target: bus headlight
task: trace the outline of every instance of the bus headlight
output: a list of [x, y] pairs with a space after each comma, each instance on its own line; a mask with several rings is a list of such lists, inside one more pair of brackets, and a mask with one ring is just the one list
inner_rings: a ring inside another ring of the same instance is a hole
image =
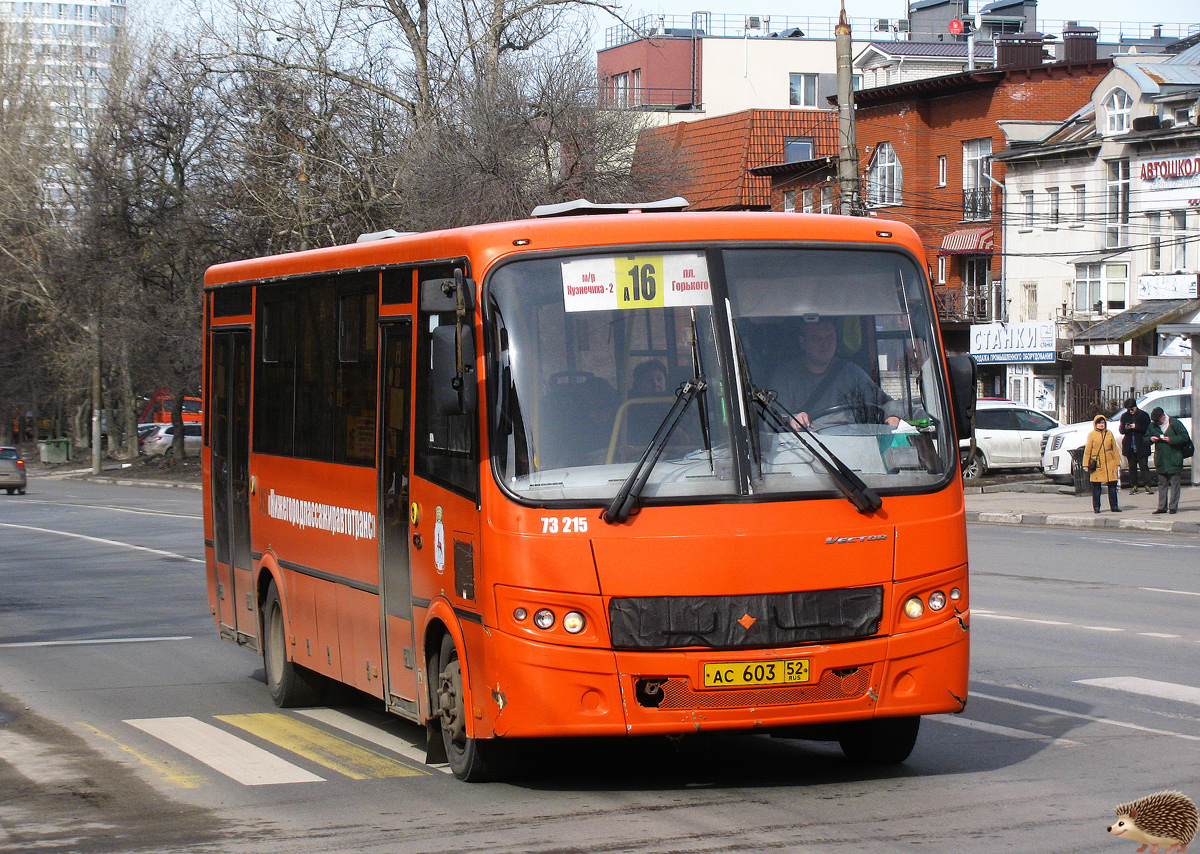
[[547, 630], [551, 628], [555, 622], [555, 614], [551, 610], [543, 608], [535, 612], [533, 620], [535, 625], [540, 629]]
[[563, 617], [562, 624], [564, 630], [570, 634], [577, 634], [583, 631], [586, 625], [586, 621], [583, 615], [577, 611], [573, 611], [568, 613]]
[[929, 608], [933, 611], [940, 611], [945, 607], [947, 602], [946, 595], [941, 591], [936, 591], [930, 595], [928, 602]]
[[923, 615], [925, 608], [924, 604], [919, 597], [914, 596], [908, 599], [904, 605], [904, 614], [911, 619], [918, 619]]

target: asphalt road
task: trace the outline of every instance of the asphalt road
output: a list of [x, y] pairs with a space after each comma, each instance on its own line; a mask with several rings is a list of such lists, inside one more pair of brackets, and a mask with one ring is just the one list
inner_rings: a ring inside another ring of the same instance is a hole
[[1105, 834], [1116, 804], [1163, 789], [1178, 789], [1200, 801], [1200, 543], [1193, 537], [975, 525], [970, 528], [973, 578], [972, 697], [964, 715], [927, 718], [911, 760], [891, 770], [866, 770], [847, 763], [835, 745], [752, 736], [555, 743], [541, 746], [522, 775], [507, 783], [468, 785], [421, 763], [423, 732], [355, 697], [340, 697], [329, 708], [284, 712], [273, 707], [262, 683], [261, 659], [217, 638], [204, 597], [199, 493], [36, 479], [26, 497], [0, 495], [0, 851], [25, 852], [544, 852], [813, 852], [837, 845], [868, 851], [1118, 851], [1130, 846]]

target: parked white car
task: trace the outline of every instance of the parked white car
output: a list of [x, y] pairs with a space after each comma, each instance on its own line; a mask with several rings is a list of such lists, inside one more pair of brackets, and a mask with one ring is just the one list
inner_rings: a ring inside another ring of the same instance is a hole
[[960, 452], [962, 456], [964, 477], [970, 479], [981, 477], [988, 471], [997, 469], [1038, 468], [1040, 464], [1042, 439], [1046, 431], [1061, 427], [1061, 423], [1048, 415], [1011, 400], [993, 399], [979, 399], [976, 405], [975, 433], [976, 447], [972, 455], [969, 440], [960, 440]]
[[[1072, 478], [1072, 460], [1070, 452], [1085, 445], [1087, 436], [1092, 428], [1092, 421], [1085, 421], [1064, 426], [1048, 432], [1042, 451], [1042, 473], [1055, 480], [1064, 481]], [[1180, 418], [1190, 435], [1194, 435], [1192, 429], [1191, 387], [1180, 389], [1153, 391], [1137, 400], [1137, 406], [1148, 414], [1156, 407], [1161, 407], [1170, 418]], [[1122, 438], [1119, 429], [1121, 410], [1109, 419], [1109, 429], [1119, 442]], [[1153, 468], [1153, 454], [1149, 464]]]
[[[168, 455], [172, 453], [174, 439], [173, 428], [171, 424], [156, 424], [154, 429], [139, 441], [141, 453], [147, 456]], [[200, 452], [202, 441], [202, 424], [184, 423], [184, 453], [188, 456], [197, 456]]]

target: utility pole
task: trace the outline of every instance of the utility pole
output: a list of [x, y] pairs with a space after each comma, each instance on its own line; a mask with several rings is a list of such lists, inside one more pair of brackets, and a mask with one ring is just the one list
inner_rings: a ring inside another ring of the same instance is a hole
[[854, 108], [851, 29], [843, 2], [838, 23], [835, 29], [839, 140], [838, 174], [841, 198], [839, 212], [844, 215], [854, 215], [860, 207], [858, 203], [859, 180]]

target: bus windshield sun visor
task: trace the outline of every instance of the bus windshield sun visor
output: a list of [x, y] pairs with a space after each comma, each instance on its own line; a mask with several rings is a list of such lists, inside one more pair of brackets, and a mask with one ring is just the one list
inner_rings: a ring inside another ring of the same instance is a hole
[[[776, 391], [768, 389], [752, 388], [751, 396], [762, 412], [765, 419], [779, 431], [790, 433], [818, 460], [830, 475], [839, 489], [861, 514], [868, 515], [882, 508], [882, 499], [862, 479], [820, 441], [810, 428], [803, 426], [803, 432], [808, 434], [811, 442], [797, 429], [794, 415], [778, 402]], [[814, 444], [820, 448], [821, 454], [814, 448]]]
[[672, 433], [676, 428], [688, 406], [695, 397], [705, 391], [707, 382], [698, 377], [682, 383], [676, 392], [676, 398], [660, 425], [627, 478], [602, 516], [603, 520], [610, 524], [619, 524], [627, 520], [636, 505], [641, 494]]

